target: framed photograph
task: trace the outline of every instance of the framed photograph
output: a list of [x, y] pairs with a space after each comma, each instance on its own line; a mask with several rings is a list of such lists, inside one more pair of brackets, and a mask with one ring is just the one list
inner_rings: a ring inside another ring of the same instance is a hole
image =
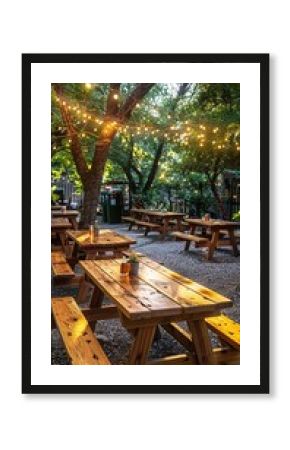
[[98, 394], [129, 393], [187, 394], [202, 393], [269, 393], [269, 54], [22, 54], [23, 222], [22, 248], [23, 286], [22, 315], [22, 393], [94, 393]]

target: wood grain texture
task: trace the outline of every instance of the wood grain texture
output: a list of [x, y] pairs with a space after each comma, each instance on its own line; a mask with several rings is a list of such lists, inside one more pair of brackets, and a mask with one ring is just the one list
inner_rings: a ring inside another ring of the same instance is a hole
[[126, 317], [134, 320], [139, 319], [152, 318], [173, 317], [171, 316], [180, 317], [184, 314], [188, 315], [202, 313], [207, 314], [218, 313], [222, 307], [232, 306], [232, 301], [174, 272], [173, 272], [154, 262], [148, 258], [144, 257], [140, 261], [139, 275], [134, 277], [122, 277], [120, 273], [120, 260], [80, 261], [80, 266], [84, 269], [87, 276], [94, 283], [107, 295], [115, 302]]
[[54, 230], [61, 229], [68, 229], [72, 227], [72, 225], [68, 219], [69, 218], [65, 218], [59, 217], [61, 218], [52, 218], [51, 221], [51, 230], [56, 231]]
[[178, 273], [173, 271], [145, 256], [142, 259], [142, 264], [146, 265], [154, 269], [164, 275], [171, 280], [184, 286], [188, 289], [198, 294], [204, 298], [210, 300], [219, 304], [223, 304], [224, 307], [232, 306], [232, 301], [224, 296], [184, 276]]
[[240, 348], [240, 324], [234, 321], [227, 316], [223, 314], [220, 315], [215, 317], [207, 318], [206, 317], [205, 321], [209, 329], [218, 335], [222, 341], [226, 342], [229, 345], [238, 351]]
[[75, 273], [67, 262], [63, 253], [61, 252], [52, 252], [51, 255], [51, 264], [53, 277], [59, 278], [60, 277], [68, 278], [69, 277], [74, 277]]
[[60, 298], [52, 298], [52, 311], [54, 320], [59, 330], [65, 347], [72, 364], [75, 365], [109, 365], [110, 363], [100, 344], [93, 333], [86, 319], [80, 310], [72, 297], [64, 297]]
[[72, 239], [77, 243], [80, 248], [92, 248], [97, 250], [104, 248], [108, 248], [112, 249], [120, 247], [128, 246], [136, 243], [136, 241], [126, 236], [121, 235], [113, 231], [107, 229], [99, 230], [99, 236], [91, 236], [89, 230], [81, 230], [67, 231], [68, 237]]
[[207, 238], [196, 235], [189, 234], [176, 231], [171, 233], [171, 236], [173, 236], [177, 239], [182, 240], [194, 242], [198, 244], [204, 243], [208, 243], [209, 242]]

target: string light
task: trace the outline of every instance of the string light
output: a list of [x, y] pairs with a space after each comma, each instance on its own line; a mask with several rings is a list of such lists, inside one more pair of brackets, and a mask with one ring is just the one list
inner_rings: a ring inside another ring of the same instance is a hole
[[[105, 122], [106, 128], [101, 131], [106, 135], [114, 132], [127, 134], [128, 132], [133, 136], [137, 134], [139, 136], [142, 134], [150, 134], [154, 139], [161, 134], [172, 142], [178, 142], [182, 141], [185, 145], [189, 145], [188, 138], [196, 139], [196, 138], [201, 141], [197, 144], [201, 147], [203, 147], [205, 143], [205, 134], [201, 133], [197, 134], [198, 129], [206, 132], [206, 128], [203, 124], [191, 122], [188, 120], [177, 122], [175, 125], [171, 124], [164, 126], [160, 129], [157, 125], [137, 124], [122, 125], [115, 120], [109, 122], [109, 117], [106, 117], [105, 121], [101, 118], [91, 114], [84, 110], [83, 106], [79, 105], [74, 101], [71, 105], [67, 99], [56, 97], [57, 101], [67, 108], [77, 116], [81, 117], [84, 120], [76, 120], [76, 125], [85, 124], [95, 124], [92, 128], [93, 132], [97, 133], [98, 129], [96, 125], [102, 126]], [[216, 134], [219, 130], [218, 126], [213, 128], [209, 128], [209, 132]], [[116, 101], [119, 97], [119, 94], [113, 94], [113, 97]], [[222, 142], [226, 142], [229, 140], [226, 135]], [[213, 140], [210, 144], [215, 145], [217, 141]], [[171, 114], [167, 114], [168, 119], [172, 118]], [[65, 128], [59, 127], [58, 130], [65, 130]], [[226, 148], [220, 145], [215, 148]], [[138, 102], [135, 107], [141, 107]], [[80, 136], [85, 137], [84, 132]], [[236, 149], [239, 151], [238, 143]]]

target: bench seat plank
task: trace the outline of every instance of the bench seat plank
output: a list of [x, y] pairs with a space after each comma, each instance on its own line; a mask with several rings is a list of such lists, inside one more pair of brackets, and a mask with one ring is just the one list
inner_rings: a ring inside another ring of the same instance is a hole
[[146, 228], [155, 229], [160, 229], [161, 227], [161, 225], [155, 223], [147, 222], [143, 221], [135, 220], [135, 224]]
[[126, 222], [135, 223], [135, 219], [133, 217], [129, 216], [123, 216], [121, 217], [122, 221]]
[[171, 233], [171, 236], [174, 236], [176, 239], [188, 241], [192, 241], [198, 244], [205, 244], [209, 242], [209, 240], [205, 237], [194, 235], [188, 234], [177, 231]]
[[70, 265], [68, 264], [64, 255], [62, 252], [52, 252], [51, 255], [51, 262], [53, 277], [57, 278], [61, 277], [66, 278], [75, 276], [75, 274]]
[[61, 298], [52, 298], [52, 311], [54, 319], [61, 336], [69, 357], [73, 365], [109, 365], [110, 363], [99, 342], [95, 336], [83, 314], [72, 297], [63, 297]]
[[209, 329], [215, 333], [220, 337], [222, 341], [224, 341], [229, 345], [237, 350], [241, 349], [240, 348], [240, 324], [231, 319], [227, 316], [223, 314], [222, 315], [206, 318], [205, 320], [207, 325]]

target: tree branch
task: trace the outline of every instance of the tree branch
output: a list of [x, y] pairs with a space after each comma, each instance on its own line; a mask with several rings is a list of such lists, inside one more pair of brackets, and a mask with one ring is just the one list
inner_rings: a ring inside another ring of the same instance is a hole
[[128, 120], [130, 117], [133, 110], [137, 103], [143, 99], [144, 97], [154, 85], [154, 83], [141, 83], [143, 84], [138, 84], [134, 90], [128, 97], [124, 103], [120, 108], [119, 117], [122, 122]]
[[159, 163], [164, 145], [164, 140], [162, 140], [158, 145], [156, 151], [152, 165], [146, 182], [143, 189], [143, 192], [147, 192], [150, 188], [154, 180], [157, 173]]
[[[83, 183], [87, 175], [88, 171], [88, 167], [84, 156], [82, 152], [80, 141], [78, 137], [77, 131], [73, 125], [70, 114], [66, 108], [62, 101], [59, 101], [59, 106], [62, 118], [67, 128], [68, 135], [72, 142], [71, 145], [71, 152], [78, 172]], [[53, 87], [58, 96], [62, 97], [63, 92], [61, 84], [54, 84]]]

